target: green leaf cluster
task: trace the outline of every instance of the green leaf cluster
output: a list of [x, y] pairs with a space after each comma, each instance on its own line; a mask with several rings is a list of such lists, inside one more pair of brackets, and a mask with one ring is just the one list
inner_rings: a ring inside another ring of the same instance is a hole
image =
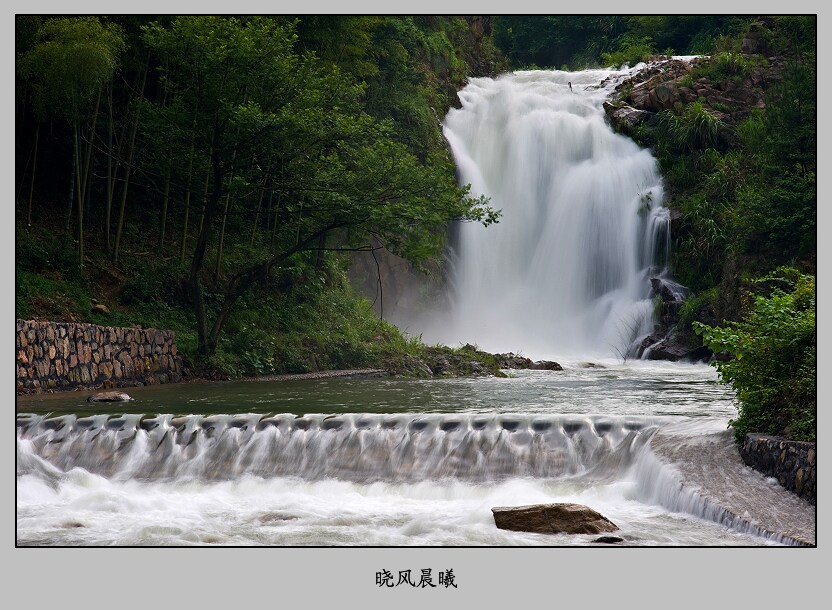
[[803, 274], [792, 268], [782, 267], [755, 282], [760, 286], [769, 288], [770, 294], [755, 294], [751, 308], [741, 321], [727, 323], [720, 327], [694, 322], [695, 332], [702, 336], [703, 343], [714, 351], [730, 354], [730, 358], [713, 361], [722, 381], [731, 385], [737, 393], [740, 414], [730, 422], [738, 441], [747, 433], [764, 433], [783, 436], [790, 439], [812, 441], [816, 434], [816, 358], [817, 352], [816, 329], [816, 292], [814, 276]]

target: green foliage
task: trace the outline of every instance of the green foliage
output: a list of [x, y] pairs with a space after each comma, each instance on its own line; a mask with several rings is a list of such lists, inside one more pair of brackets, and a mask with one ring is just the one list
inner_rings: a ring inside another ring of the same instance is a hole
[[737, 393], [740, 414], [731, 423], [737, 440], [752, 432], [780, 435], [796, 440], [815, 440], [816, 420], [816, 329], [815, 276], [801, 274], [795, 269], [781, 267], [756, 282], [761, 285], [772, 286], [769, 296], [755, 294], [753, 307], [740, 322], [728, 322], [720, 328], [694, 322], [695, 331], [702, 336], [704, 344], [716, 352], [729, 352], [732, 358], [713, 362], [722, 381], [731, 385]]
[[157, 306], [164, 307], [166, 303], [173, 303], [182, 302], [183, 298], [181, 284], [185, 269], [176, 262], [153, 259], [129, 259], [123, 262], [123, 268], [126, 279], [121, 289], [119, 301], [122, 305], [133, 306]]
[[689, 104], [682, 112], [661, 114], [655, 147], [674, 206], [683, 216], [674, 238], [672, 265], [676, 278], [700, 295], [718, 287], [720, 298], [711, 300], [710, 306], [692, 308], [700, 314], [735, 320], [740, 316], [740, 297], [746, 276], [753, 277], [780, 265], [791, 265], [812, 273], [816, 254], [816, 73], [814, 39], [802, 36], [814, 32], [815, 18], [795, 17], [765, 19], [766, 26], [756, 29], [756, 34], [766, 48], [784, 55], [785, 67], [781, 74], [766, 66], [765, 58], [739, 54], [742, 35], [717, 41], [719, 48], [708, 62], [703, 62], [686, 76], [690, 83], [705, 75], [713, 82], [746, 78], [754, 71], [783, 76], [766, 90], [765, 108], [751, 110], [747, 118], [732, 126], [718, 125], [702, 104]]
[[701, 101], [697, 100], [685, 107], [683, 111], [679, 114], [666, 110], [659, 113], [659, 129], [662, 145], [671, 147], [682, 152], [702, 151], [720, 146], [720, 131], [726, 129], [725, 123], [706, 109]]
[[540, 15], [536, 16], [498, 16], [492, 18], [495, 44], [510, 60], [514, 66], [532, 64], [552, 68], [566, 64], [575, 69], [584, 66], [597, 65], [602, 53], [615, 50], [615, 41], [624, 31], [624, 19], [619, 16], [606, 16]]
[[494, 42], [510, 60], [515, 68], [525, 65], [537, 65], [550, 68], [567, 65], [574, 69], [602, 64], [615, 66], [642, 61], [662, 48], [664, 54], [709, 54], [727, 36], [733, 36], [744, 32], [754, 17], [725, 15], [695, 16], [667, 15], [633, 16], [572, 15], [550, 16], [498, 16], [493, 18]]
[[754, 18], [749, 16], [723, 15], [650, 15], [625, 17], [627, 30], [632, 35], [638, 37], [649, 36], [654, 40], [657, 48], [665, 49], [670, 48], [677, 54], [685, 55], [710, 53], [719, 39], [726, 36], [733, 36], [742, 33]]
[[21, 271], [16, 276], [15, 287], [15, 314], [17, 318], [26, 319], [34, 315], [45, 316], [53, 320], [72, 320], [82, 318], [88, 315], [91, 305], [90, 295], [86, 287], [75, 281], [66, 281], [60, 274], [55, 272], [41, 275], [26, 271]]
[[740, 82], [750, 75], [757, 61], [738, 52], [723, 51], [711, 56], [709, 61], [699, 63], [690, 74], [690, 79], [707, 78], [712, 82], [719, 83], [728, 80]]
[[101, 21], [97, 17], [50, 18], [40, 25], [34, 37], [34, 45], [18, 57], [18, 73], [30, 84], [35, 111], [42, 118], [57, 114], [74, 119], [85, 106], [91, 103], [101, 87], [112, 78], [118, 66], [119, 57], [124, 48], [122, 31], [116, 24]]
[[625, 64], [632, 66], [640, 62], [648, 61], [651, 56], [656, 55], [656, 48], [655, 44], [649, 36], [638, 36], [628, 33], [621, 36], [618, 41], [618, 49], [613, 52], [607, 52], [601, 53], [601, 58], [604, 65], [616, 68]]
[[18, 271], [27, 271], [39, 274], [52, 273], [56, 272], [69, 280], [80, 279], [77, 272], [77, 267], [71, 246], [62, 239], [53, 237], [45, 238], [42, 231], [33, 227], [27, 227], [19, 223], [16, 229], [15, 254], [16, 267]]
[[711, 321], [715, 322], [714, 317], [715, 304], [719, 296], [719, 288], [713, 287], [700, 293], [692, 295], [685, 300], [679, 309], [678, 317], [677, 330], [684, 332], [691, 330], [694, 322]]

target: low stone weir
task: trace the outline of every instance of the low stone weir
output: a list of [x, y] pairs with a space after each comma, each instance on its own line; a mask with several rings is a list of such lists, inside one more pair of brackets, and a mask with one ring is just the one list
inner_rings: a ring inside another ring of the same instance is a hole
[[16, 320], [16, 387], [18, 392], [85, 387], [93, 388], [104, 387], [108, 388], [181, 381], [181, 358], [178, 354], [173, 331], [136, 328], [104, 327], [90, 324]]
[[25, 469], [42, 460], [64, 472], [77, 467], [111, 478], [225, 480], [247, 475], [262, 477], [290, 476], [313, 480], [329, 478], [359, 482], [412, 482], [447, 478], [471, 481], [490, 481], [519, 476], [556, 478], [577, 477], [587, 481], [610, 480], [622, 476], [658, 427], [652, 418], [620, 418], [508, 415], [399, 414], [395, 415], [360, 414], [295, 416], [291, 414], [185, 416], [101, 415], [79, 418], [73, 415], [48, 418], [22, 414], [17, 419], [19, 467]]

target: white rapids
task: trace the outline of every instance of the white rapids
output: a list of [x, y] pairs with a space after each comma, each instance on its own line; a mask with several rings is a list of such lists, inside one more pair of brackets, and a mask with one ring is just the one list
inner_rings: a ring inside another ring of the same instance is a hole
[[[607, 362], [602, 369], [567, 366], [564, 371], [526, 371], [507, 379], [314, 381], [302, 387], [310, 405], [341, 401], [336, 411], [285, 411], [296, 400], [281, 382], [233, 383], [221, 401], [226, 407], [256, 390], [263, 413], [242, 412], [219, 415], [98, 414], [94, 415], [17, 415], [17, 544], [24, 546], [150, 545], [407, 546], [578, 546], [594, 544], [594, 536], [551, 536], [495, 529], [492, 507], [554, 502], [574, 502], [592, 507], [617, 524], [624, 546], [760, 546], [792, 543], [779, 522], [756, 522], [741, 504], [721, 501], [740, 491], [754, 503], [777, 499], [776, 491], [757, 473], [725, 459], [707, 460], [725, 442], [726, 424], [734, 409], [729, 392], [715, 382], [715, 371], [704, 365]], [[136, 388], [134, 406], [154, 408], [162, 396], [186, 398], [189, 405], [210, 403], [213, 385], [193, 385], [183, 397], [158, 387]], [[794, 538], [813, 539], [812, 512], [778, 501], [804, 527], [794, 530]], [[371, 407], [386, 387], [382, 413], [361, 411]], [[714, 496], [697, 482], [720, 483]]]

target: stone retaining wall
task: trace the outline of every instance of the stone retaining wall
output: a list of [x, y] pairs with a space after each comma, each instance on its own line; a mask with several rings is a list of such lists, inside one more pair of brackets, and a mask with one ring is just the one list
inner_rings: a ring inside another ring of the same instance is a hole
[[16, 320], [16, 386], [18, 392], [30, 392], [55, 389], [70, 389], [75, 387], [104, 388], [120, 387], [181, 381], [182, 358], [178, 355], [173, 332], [155, 329], [104, 327], [88, 324]]
[[816, 504], [817, 475], [816, 470], [816, 443], [786, 441], [781, 438], [757, 434], [747, 434], [740, 447], [740, 454], [746, 464], [768, 476], [775, 478], [785, 487], [812, 504]]

